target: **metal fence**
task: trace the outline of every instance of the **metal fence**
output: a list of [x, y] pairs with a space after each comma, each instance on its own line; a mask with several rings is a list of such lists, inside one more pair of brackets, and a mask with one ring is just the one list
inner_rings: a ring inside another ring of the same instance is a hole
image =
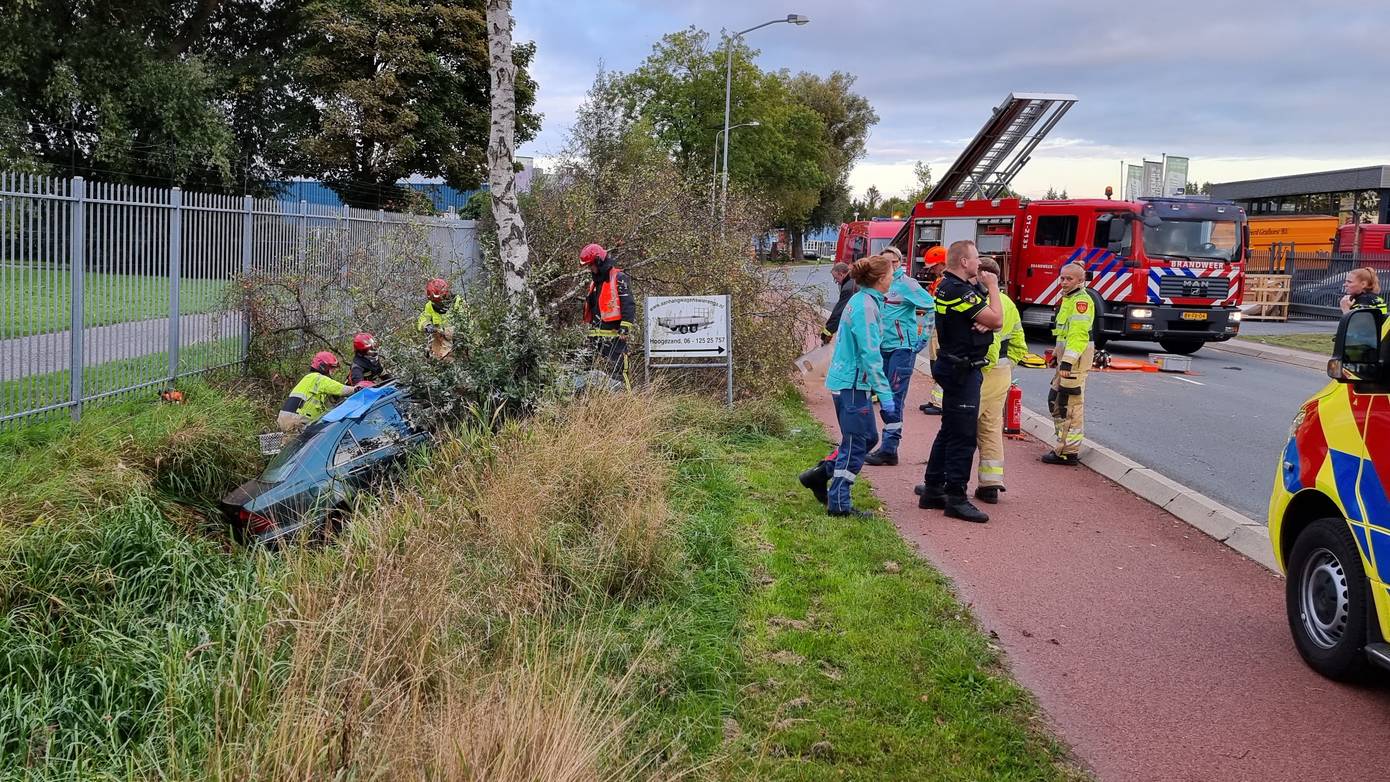
[[479, 260], [475, 222], [313, 204], [91, 182], [0, 172], [0, 424], [66, 408], [77, 418], [84, 404], [173, 382], [176, 378], [237, 364], [245, 359], [249, 334], [231, 287], [237, 276], [251, 271], [272, 274], [300, 272], [328, 259], [318, 258], [328, 236], [358, 252], [382, 252], [392, 231], [423, 229], [430, 255], [443, 271], [466, 274]]
[[1353, 268], [1368, 267], [1376, 271], [1383, 289], [1390, 289], [1390, 261], [1383, 258], [1365, 258], [1355, 254], [1305, 250], [1290, 245], [1282, 247], [1278, 246], [1253, 254], [1247, 263], [1246, 272], [1253, 274], [1285, 274], [1290, 276], [1290, 314], [1315, 319], [1337, 319], [1341, 317], [1340, 302], [1343, 295], [1343, 282], [1347, 273]]

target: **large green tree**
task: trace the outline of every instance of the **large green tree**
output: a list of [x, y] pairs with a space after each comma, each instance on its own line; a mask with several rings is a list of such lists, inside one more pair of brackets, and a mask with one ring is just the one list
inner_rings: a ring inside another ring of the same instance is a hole
[[[822, 203], [839, 200], [844, 172], [861, 153], [868, 126], [877, 119], [863, 99], [849, 92], [853, 79], [841, 73], [828, 78], [764, 71], [754, 63], [757, 52], [740, 40], [732, 41], [732, 83], [731, 124], [757, 122], [759, 126], [734, 129], [729, 158], [730, 186], [743, 188], [773, 205], [778, 223], [798, 234], [810, 224]], [[711, 177], [715, 168], [716, 136], [723, 127], [727, 39], [714, 48], [707, 33], [691, 28], [665, 36], [637, 70], [612, 77], [616, 110], [647, 122], [668, 154], [691, 175]]]
[[852, 92], [855, 76], [836, 71], [826, 78], [803, 72], [790, 79], [790, 88], [799, 101], [817, 113], [821, 117], [823, 136], [819, 163], [825, 178], [816, 204], [801, 224], [787, 224], [792, 237], [792, 257], [802, 257], [802, 240], [806, 229], [816, 229], [838, 224], [850, 203], [848, 177], [855, 162], [864, 156], [868, 131], [879, 119], [866, 98]]
[[[459, 188], [474, 188], [483, 181], [489, 117], [487, 46], [481, 0], [55, 0], [19, 0], [0, 7], [0, 162], [117, 181], [259, 191], [275, 180], [301, 176], [322, 178], [351, 205], [391, 205], [403, 196], [393, 185], [409, 175], [436, 176]], [[532, 139], [540, 123], [534, 111], [535, 84], [526, 72], [534, 47], [515, 46], [518, 142]]]

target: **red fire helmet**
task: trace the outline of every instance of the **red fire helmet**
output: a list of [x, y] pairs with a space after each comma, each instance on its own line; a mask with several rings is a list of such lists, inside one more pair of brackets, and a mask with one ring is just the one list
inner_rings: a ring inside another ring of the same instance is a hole
[[377, 348], [378, 344], [376, 339], [372, 334], [365, 332], [361, 332], [354, 335], [353, 346], [355, 351], [360, 353], [367, 352], [374, 352]]
[[310, 370], [328, 373], [338, 368], [339, 364], [339, 360], [332, 352], [326, 351], [320, 351], [313, 356], [310, 365]]
[[591, 265], [603, 260], [607, 257], [606, 251], [600, 244], [592, 243], [585, 246], [580, 253], [580, 260], [583, 265]]
[[447, 280], [440, 278], [435, 278], [428, 282], [425, 289], [427, 298], [432, 302], [439, 303], [449, 294], [450, 287]]

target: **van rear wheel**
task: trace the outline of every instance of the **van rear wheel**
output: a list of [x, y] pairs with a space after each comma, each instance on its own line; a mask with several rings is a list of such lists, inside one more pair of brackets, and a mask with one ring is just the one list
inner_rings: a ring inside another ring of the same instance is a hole
[[1368, 619], [1368, 589], [1359, 551], [1345, 519], [1323, 517], [1303, 530], [1295, 541], [1287, 563], [1286, 608], [1289, 625], [1298, 651], [1308, 665], [1321, 674], [1334, 680], [1347, 681], [1361, 678], [1369, 667], [1364, 654]]
[[1184, 355], [1190, 355], [1196, 352], [1205, 344], [1202, 341], [1190, 340], [1160, 339], [1159, 342], [1165, 352], [1173, 354]]

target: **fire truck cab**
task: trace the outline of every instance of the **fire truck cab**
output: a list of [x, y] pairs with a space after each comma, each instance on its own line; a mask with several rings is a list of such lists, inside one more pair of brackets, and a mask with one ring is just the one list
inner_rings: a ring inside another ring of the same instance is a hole
[[998, 257], [1003, 274], [1002, 289], [1018, 304], [1025, 327], [1050, 327], [1054, 310], [1061, 298], [1060, 269], [1072, 261], [1086, 267], [1089, 286], [1099, 301], [1096, 338], [1099, 345], [1111, 340], [1158, 341], [1167, 352], [1190, 354], [1207, 342], [1228, 340], [1238, 333], [1248, 232], [1244, 210], [1232, 202], [1184, 198], [1153, 198], [1133, 202], [1106, 200], [1032, 201], [1006, 198], [947, 202], [919, 202], [895, 242], [912, 260], [912, 274], [922, 274], [921, 259], [929, 248], [965, 239], [974, 240], [981, 254]]

